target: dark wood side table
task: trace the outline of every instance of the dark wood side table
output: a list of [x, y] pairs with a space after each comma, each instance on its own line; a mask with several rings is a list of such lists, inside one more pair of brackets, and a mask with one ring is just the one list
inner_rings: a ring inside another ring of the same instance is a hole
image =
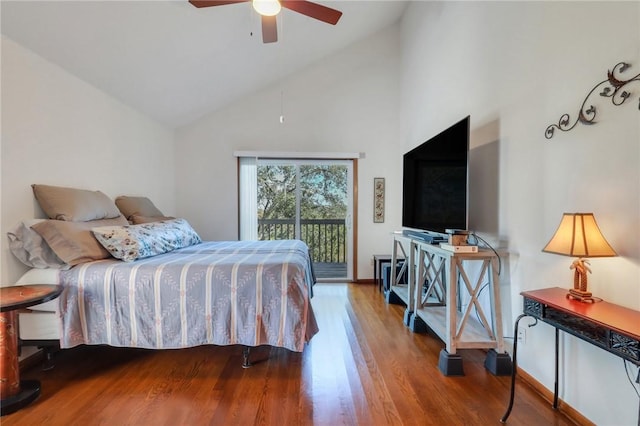
[[20, 380], [18, 356], [18, 343], [17, 310], [49, 301], [59, 296], [63, 287], [55, 285], [24, 285], [20, 286], [0, 287], [0, 388], [1, 402], [0, 415], [9, 414], [29, 404], [40, 395], [40, 382], [33, 380]]
[[[386, 255], [375, 254], [373, 255], [374, 267], [374, 284], [377, 285], [379, 290], [382, 290], [384, 277], [382, 275], [383, 265], [387, 264], [391, 265], [392, 261], [392, 255], [384, 254]], [[398, 258], [398, 261], [405, 260], [402, 258]], [[390, 275], [393, 276], [393, 271]]]
[[382, 265], [386, 263], [391, 263], [391, 255], [381, 255], [373, 254], [374, 266], [374, 283], [380, 291], [382, 288]]
[[[620, 357], [640, 367], [640, 312], [604, 301], [595, 303], [585, 303], [567, 298], [568, 290], [555, 287], [531, 291], [521, 292], [524, 300], [524, 312], [515, 320], [514, 337], [518, 335], [518, 323], [524, 317], [528, 316], [536, 319], [535, 326], [539, 320], [555, 327], [555, 375], [553, 408], [558, 409], [558, 357], [559, 329]], [[515, 339], [513, 349], [513, 366], [511, 384], [510, 400], [507, 410], [501, 419], [502, 424], [506, 422], [511, 412], [513, 406], [517, 365], [517, 339]], [[640, 426], [640, 411], [638, 422]]]

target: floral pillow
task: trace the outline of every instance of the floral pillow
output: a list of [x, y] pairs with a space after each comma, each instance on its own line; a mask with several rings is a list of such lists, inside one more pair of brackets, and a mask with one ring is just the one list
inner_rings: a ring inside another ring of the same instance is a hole
[[177, 249], [201, 243], [201, 239], [185, 219], [175, 219], [163, 221], [136, 225], [114, 226], [97, 227], [92, 229], [93, 234], [103, 247], [110, 252], [113, 257], [126, 261], [131, 261], [170, 252]]

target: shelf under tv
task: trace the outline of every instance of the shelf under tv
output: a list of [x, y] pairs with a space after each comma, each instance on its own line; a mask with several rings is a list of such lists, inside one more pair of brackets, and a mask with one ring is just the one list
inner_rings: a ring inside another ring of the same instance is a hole
[[[387, 303], [405, 303], [404, 323], [414, 332], [423, 332], [429, 329], [443, 341], [445, 347], [441, 352], [438, 366], [444, 375], [463, 375], [462, 360], [457, 351], [463, 349], [488, 349], [486, 367], [493, 375], [508, 375], [511, 371], [511, 359], [504, 346], [501, 313], [497, 255], [492, 250], [479, 250], [475, 253], [464, 253], [448, 251], [437, 246], [402, 234], [395, 234], [392, 259], [397, 259], [401, 253], [409, 271], [407, 285], [400, 285], [399, 271], [392, 272], [390, 289], [387, 299]], [[478, 299], [481, 290], [487, 286], [490, 302], [485, 306]], [[469, 303], [460, 306], [457, 302], [459, 296], [469, 296]]]

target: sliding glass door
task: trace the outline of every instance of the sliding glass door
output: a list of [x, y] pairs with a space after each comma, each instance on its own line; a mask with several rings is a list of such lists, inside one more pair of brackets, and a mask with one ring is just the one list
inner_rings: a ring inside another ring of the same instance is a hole
[[[353, 246], [352, 213], [353, 173], [352, 160], [331, 160], [315, 159], [311, 160], [289, 159], [257, 159], [255, 163], [256, 200], [255, 207], [255, 216], [257, 220], [256, 239], [262, 240], [285, 239], [300, 239], [309, 246], [317, 278], [322, 281], [341, 280], [351, 280], [353, 275], [352, 258]], [[247, 216], [241, 207], [241, 218]], [[241, 189], [246, 186], [241, 179]]]

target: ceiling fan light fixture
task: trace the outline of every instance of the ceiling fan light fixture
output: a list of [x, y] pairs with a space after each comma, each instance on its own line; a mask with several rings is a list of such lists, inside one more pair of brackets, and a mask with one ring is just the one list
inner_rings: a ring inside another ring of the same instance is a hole
[[254, 9], [261, 15], [266, 16], [274, 16], [278, 14], [281, 10], [281, 3], [277, 0], [252, 0], [252, 4]]

